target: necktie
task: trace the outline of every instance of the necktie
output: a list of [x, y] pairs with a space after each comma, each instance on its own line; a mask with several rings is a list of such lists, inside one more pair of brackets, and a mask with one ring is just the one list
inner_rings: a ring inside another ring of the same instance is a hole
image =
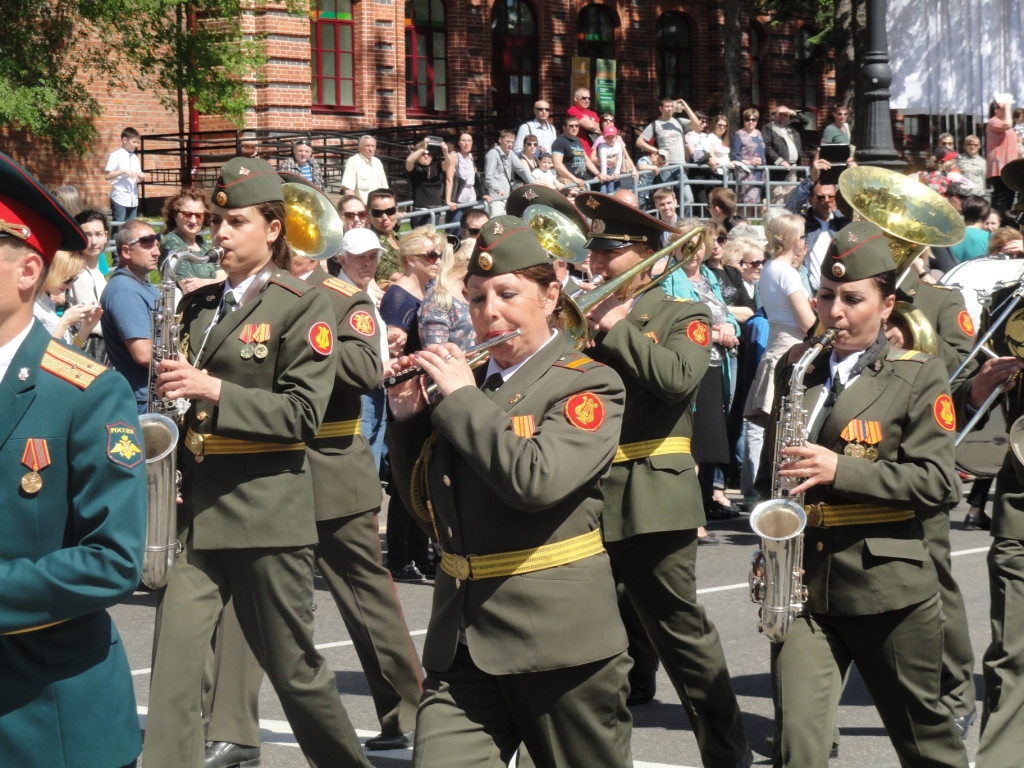
[[229, 291], [224, 296], [222, 302], [221, 311], [218, 318], [218, 321], [222, 319], [235, 310], [238, 306], [238, 302], [233, 291]]
[[807, 440], [810, 444], [815, 442], [822, 427], [833, 407], [839, 395], [843, 392], [844, 386], [837, 375], [832, 375], [830, 390], [809, 432]]
[[492, 373], [485, 381], [481, 390], [489, 397], [503, 385], [504, 381], [501, 373]]

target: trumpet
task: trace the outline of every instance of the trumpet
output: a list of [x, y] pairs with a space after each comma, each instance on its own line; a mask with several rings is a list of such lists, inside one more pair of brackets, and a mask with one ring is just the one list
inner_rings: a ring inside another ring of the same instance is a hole
[[[493, 338], [465, 350], [467, 357], [467, 362], [473, 370], [486, 363], [490, 355], [489, 350], [494, 347], [521, 335], [521, 329], [515, 329], [509, 332]], [[419, 366], [414, 366], [401, 372], [388, 374], [381, 383], [381, 388], [388, 389], [400, 383], [425, 373], [424, 369]], [[434, 381], [426, 387], [427, 396], [433, 395], [438, 387]]]

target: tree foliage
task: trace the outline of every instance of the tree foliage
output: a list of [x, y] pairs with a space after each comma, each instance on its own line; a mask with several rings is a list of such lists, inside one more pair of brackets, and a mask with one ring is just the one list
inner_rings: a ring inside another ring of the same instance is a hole
[[[88, 86], [97, 83], [115, 93], [130, 83], [157, 95], [165, 108], [176, 109], [179, 88], [205, 114], [222, 116], [241, 126], [250, 98], [244, 79], [253, 76], [266, 61], [263, 39], [242, 33], [242, 11], [256, 9], [250, 0], [3, 0], [5, 20], [0, 27], [0, 124], [30, 130], [35, 137], [48, 140], [59, 155], [84, 152], [98, 137], [92, 120], [102, 112]], [[293, 0], [288, 10], [298, 11]]]

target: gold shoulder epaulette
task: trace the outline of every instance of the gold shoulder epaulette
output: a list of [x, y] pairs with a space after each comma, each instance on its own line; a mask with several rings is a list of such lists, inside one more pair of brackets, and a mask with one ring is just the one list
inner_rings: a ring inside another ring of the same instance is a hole
[[675, 302], [684, 303], [693, 303], [695, 302], [691, 299], [684, 298], [671, 296], [667, 296], [668, 299]]
[[309, 290], [315, 287], [290, 275], [282, 272], [275, 272], [268, 281], [269, 282], [284, 288], [298, 296], [302, 296]]
[[576, 353], [566, 353], [554, 362], [554, 366], [580, 371], [588, 370], [590, 364], [602, 366], [604, 364], [584, 355]]
[[349, 297], [360, 291], [358, 287], [332, 276], [325, 279], [322, 283], [323, 286]]
[[923, 363], [933, 357], [925, 353], [914, 350], [905, 350], [892, 348], [887, 354], [885, 358], [889, 361], [911, 361]]
[[88, 357], [55, 341], [51, 341], [48, 346], [40, 364], [42, 369], [84, 390], [90, 385], [97, 376], [104, 372], [107, 368]]

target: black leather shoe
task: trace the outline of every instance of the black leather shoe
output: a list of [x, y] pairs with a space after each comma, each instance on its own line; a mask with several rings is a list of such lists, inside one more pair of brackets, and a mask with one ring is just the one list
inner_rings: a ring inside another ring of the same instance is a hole
[[975, 720], [977, 716], [977, 711], [975, 707], [969, 714], [954, 718], [954, 723], [962, 741], [965, 740], [971, 725]]
[[839, 755], [839, 744], [833, 742], [830, 752], [829, 759], [838, 759]]
[[656, 678], [653, 676], [646, 680], [636, 681], [630, 680], [631, 691], [626, 701], [627, 707], [641, 706], [649, 703], [654, 699], [656, 692]]
[[437, 562], [429, 562], [424, 565], [416, 565], [417, 569], [420, 570], [425, 579], [429, 581], [435, 580], [438, 567]]
[[410, 563], [399, 569], [393, 569], [389, 568], [393, 581], [397, 583], [424, 583], [425, 579], [421, 571], [412, 563]]
[[389, 736], [379, 735], [366, 741], [364, 745], [367, 750], [374, 751], [378, 751], [402, 749], [412, 749], [414, 742], [415, 731], [411, 731], [406, 733], [393, 736]]
[[260, 748], [244, 746], [227, 742], [213, 742], [205, 751], [205, 768], [257, 768], [260, 764]]
[[989, 516], [983, 511], [978, 514], [973, 514], [969, 512], [964, 519], [963, 526], [963, 530], [973, 531], [976, 530], [982, 530], [986, 531], [990, 530], [991, 520]]

